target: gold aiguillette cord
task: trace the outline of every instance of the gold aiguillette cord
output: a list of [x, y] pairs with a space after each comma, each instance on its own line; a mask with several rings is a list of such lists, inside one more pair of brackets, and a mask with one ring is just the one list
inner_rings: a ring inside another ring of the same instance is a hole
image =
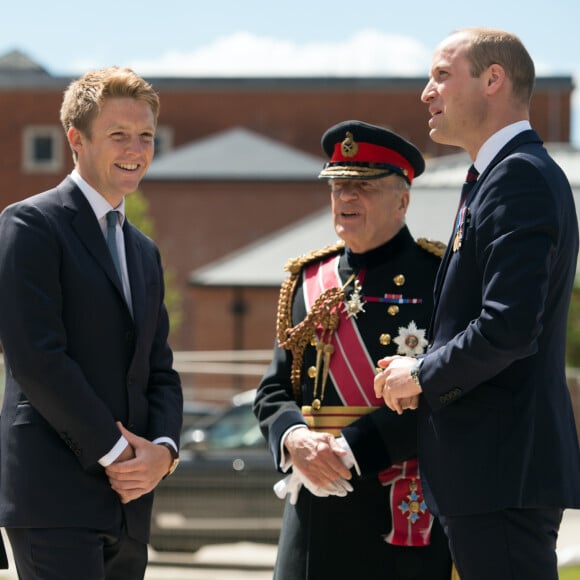
[[[321, 408], [324, 397], [326, 385], [328, 379], [330, 362], [331, 357], [334, 352], [334, 347], [331, 343], [333, 334], [338, 327], [339, 321], [339, 313], [337, 307], [331, 308], [328, 307], [328, 327], [322, 330], [320, 338], [316, 340], [316, 372], [313, 393], [312, 409], [316, 411]], [[344, 292], [345, 288], [355, 279], [357, 274], [353, 273], [344, 284], [341, 288], [341, 292]], [[320, 398], [317, 397], [318, 393], [319, 380], [321, 363], [322, 363], [322, 378], [320, 386]]]

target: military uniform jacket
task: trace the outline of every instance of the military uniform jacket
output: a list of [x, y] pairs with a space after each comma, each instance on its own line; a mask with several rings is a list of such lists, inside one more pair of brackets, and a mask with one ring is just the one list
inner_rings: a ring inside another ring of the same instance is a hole
[[[382, 399], [375, 399], [372, 381], [364, 387], [375, 410], [361, 417], [342, 430], [357, 460], [363, 476], [352, 480], [355, 491], [344, 498], [317, 498], [302, 489], [296, 509], [287, 502], [275, 579], [326, 578], [353, 578], [362, 570], [352, 555], [335, 561], [329, 555], [351, 550], [365, 561], [365, 578], [397, 578], [397, 558], [383, 538], [390, 530], [388, 487], [381, 486], [377, 474], [393, 464], [417, 456], [416, 412], [406, 412], [399, 416], [384, 406]], [[357, 313], [356, 324], [372, 360], [396, 354], [411, 324], [415, 324], [420, 337], [427, 331], [433, 306], [432, 296], [434, 279], [441, 260], [435, 249], [419, 247], [405, 226], [397, 236], [384, 245], [364, 254], [356, 254], [344, 247], [336, 251], [339, 275], [343, 285], [354, 274], [364, 273], [361, 293], [364, 312]], [[290, 426], [306, 423], [300, 405], [312, 405], [314, 380], [309, 372], [316, 364], [316, 348], [310, 343], [305, 349], [300, 375], [300, 393], [293, 391], [291, 382], [292, 354], [276, 342], [272, 361], [258, 388], [255, 405], [255, 412], [278, 469], [281, 463], [281, 438]], [[432, 547], [412, 549], [419, 567], [431, 566], [432, 578], [449, 578], [450, 562], [445, 542], [438, 528], [434, 530]], [[292, 325], [298, 325], [307, 315], [304, 296], [304, 285], [302, 279], [297, 283], [292, 302]], [[321, 405], [341, 406], [343, 402], [329, 377]], [[386, 294], [415, 299], [414, 303], [392, 304], [369, 300]], [[347, 301], [354, 291], [353, 281], [344, 289]], [[436, 572], [438, 565], [444, 570], [441, 576]], [[420, 566], [419, 553], [426, 557]], [[426, 577], [410, 575], [404, 578]]]

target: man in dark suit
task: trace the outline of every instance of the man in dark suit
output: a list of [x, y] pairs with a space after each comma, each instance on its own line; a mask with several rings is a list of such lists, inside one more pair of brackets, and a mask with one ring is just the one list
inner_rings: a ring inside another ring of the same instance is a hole
[[419, 405], [419, 457], [428, 505], [439, 515], [449, 538], [451, 550], [462, 580], [552, 580], [557, 578], [556, 539], [564, 507], [580, 508], [580, 451], [565, 374], [566, 323], [578, 252], [578, 226], [572, 193], [565, 175], [550, 157], [529, 122], [529, 105], [534, 82], [534, 65], [522, 42], [512, 34], [492, 29], [476, 28], [456, 31], [436, 48], [429, 80], [421, 96], [430, 111], [430, 135], [435, 141], [465, 148], [480, 176], [464, 191], [449, 244], [435, 283], [435, 306], [428, 351], [422, 359], [392, 358], [381, 363], [387, 368], [376, 378], [375, 393], [397, 412]]
[[[159, 101], [152, 87], [130, 70], [114, 67], [92, 72], [71, 83], [64, 96], [60, 117], [76, 162], [74, 171], [58, 186], [6, 208], [0, 217], [0, 337], [5, 354], [6, 386], [0, 424], [0, 524], [6, 527], [20, 578], [50, 580], [132, 580], [144, 577], [153, 489], [175, 466], [182, 418], [182, 395], [179, 377], [172, 367], [172, 353], [167, 341], [169, 321], [163, 300], [164, 286], [160, 256], [154, 243], [128, 222], [124, 215], [124, 196], [136, 190], [152, 159]], [[113, 210], [108, 237], [107, 216]]]

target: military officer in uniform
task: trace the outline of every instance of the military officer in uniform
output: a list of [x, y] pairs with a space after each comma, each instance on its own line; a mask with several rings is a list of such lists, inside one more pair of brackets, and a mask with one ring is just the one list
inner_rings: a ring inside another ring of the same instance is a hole
[[292, 260], [285, 266], [290, 275], [281, 287], [277, 318], [277, 333], [273, 359], [257, 390], [255, 412], [279, 470], [289, 474], [276, 485], [276, 493], [286, 501], [274, 578], [278, 580], [335, 580], [361, 578], [368, 580], [450, 580], [451, 561], [445, 536], [423, 501], [416, 455], [416, 412], [410, 411], [400, 415], [378, 404], [372, 388], [378, 360], [390, 354], [423, 355], [427, 344], [426, 334], [433, 306], [433, 284], [443, 250], [442, 245], [422, 239], [415, 241], [405, 224], [412, 180], [424, 171], [424, 160], [415, 146], [388, 130], [358, 121], [345, 121], [330, 128], [322, 137], [322, 147], [329, 159], [319, 176], [329, 181], [334, 224], [340, 243]]

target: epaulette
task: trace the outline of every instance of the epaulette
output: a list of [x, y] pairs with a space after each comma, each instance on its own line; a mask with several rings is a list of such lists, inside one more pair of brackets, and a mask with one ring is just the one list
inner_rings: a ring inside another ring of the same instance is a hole
[[436, 240], [432, 240], [427, 238], [418, 238], [417, 241], [417, 245], [426, 251], [435, 255], [440, 258], [442, 258], [446, 250], [447, 245], [442, 242]]
[[343, 241], [340, 241], [332, 245], [329, 245], [319, 250], [312, 251], [307, 254], [288, 260], [283, 269], [292, 275], [296, 275], [300, 273], [304, 267], [310, 263], [317, 261], [338, 253], [343, 249], [345, 245]]

